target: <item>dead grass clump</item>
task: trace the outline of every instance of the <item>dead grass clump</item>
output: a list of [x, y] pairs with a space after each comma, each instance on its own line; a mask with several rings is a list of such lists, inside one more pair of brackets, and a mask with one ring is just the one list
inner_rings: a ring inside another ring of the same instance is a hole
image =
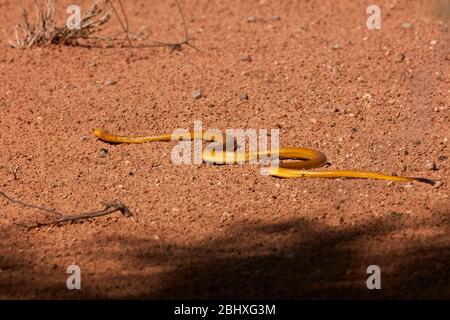
[[[173, 50], [181, 50], [182, 45], [187, 45], [197, 50], [190, 42], [186, 20], [179, 0], [175, 0], [177, 8], [182, 20], [184, 30], [184, 34], [182, 40], [177, 42], [166, 42], [151, 40], [151, 44], [144, 44], [134, 47], [129, 33], [128, 19], [121, 0], [94, 0], [88, 10], [81, 15], [80, 20], [75, 29], [66, 25], [57, 28], [55, 20], [55, 5], [56, 0], [46, 0], [44, 8], [40, 7], [36, 0], [34, 0], [35, 12], [36, 17], [34, 25], [30, 23], [27, 11], [23, 8], [22, 21], [16, 25], [15, 32], [15, 41], [10, 41], [10, 45], [15, 48], [28, 48], [34, 46], [44, 46], [52, 44], [72, 45], [73, 46], [105, 46], [105, 41], [108, 47], [113, 46], [113, 42], [117, 42], [121, 45], [128, 45], [128, 47], [140, 48], [149, 47], [167, 47]], [[100, 35], [104, 28], [111, 20], [113, 15], [119, 23], [122, 31], [117, 34], [110, 36], [104, 36]]]
[[22, 21], [16, 25], [15, 34], [15, 42], [9, 42], [14, 48], [25, 48], [33, 46], [43, 46], [51, 44], [78, 45], [80, 39], [88, 40], [91, 39], [99, 39], [95, 35], [100, 31], [110, 19], [112, 7], [110, 1], [104, 1], [94, 0], [89, 9], [81, 15], [79, 27], [72, 29], [65, 25], [64, 27], [57, 27], [55, 21], [55, 0], [47, 0], [44, 9], [40, 8], [39, 4], [35, 1], [34, 3], [35, 7], [36, 21], [34, 25], [30, 23], [27, 11], [23, 10]]

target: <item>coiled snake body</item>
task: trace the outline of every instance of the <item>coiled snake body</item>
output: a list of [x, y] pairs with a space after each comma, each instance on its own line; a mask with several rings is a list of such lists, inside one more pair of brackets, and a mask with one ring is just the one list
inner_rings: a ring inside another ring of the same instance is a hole
[[[228, 152], [202, 152], [202, 158], [205, 163], [224, 164], [236, 164], [258, 159], [264, 156], [268, 158], [283, 160], [300, 160], [293, 162], [281, 162], [276, 166], [271, 166], [266, 169], [267, 173], [272, 176], [282, 178], [303, 178], [307, 177], [318, 178], [349, 178], [372, 179], [407, 182], [416, 181], [431, 184], [435, 184], [432, 180], [421, 178], [399, 176], [389, 175], [378, 172], [370, 171], [348, 170], [308, 171], [308, 169], [318, 168], [327, 164], [327, 157], [321, 152], [311, 148], [295, 147], [283, 147], [277, 150], [253, 152], [240, 152], [236, 151]], [[97, 138], [103, 141], [116, 144], [125, 143], [141, 143], [161, 141], [192, 140], [199, 139], [205, 141], [222, 143], [225, 145], [227, 141], [223, 136], [210, 134], [206, 131], [191, 131], [175, 135], [170, 134], [139, 136], [124, 136], [112, 134], [100, 128], [96, 128], [93, 133]]]

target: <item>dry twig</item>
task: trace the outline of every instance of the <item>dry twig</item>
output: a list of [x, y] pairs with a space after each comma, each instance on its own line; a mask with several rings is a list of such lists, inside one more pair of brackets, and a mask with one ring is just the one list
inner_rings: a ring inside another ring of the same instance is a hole
[[13, 203], [18, 204], [24, 207], [35, 209], [45, 212], [47, 216], [51, 216], [53, 218], [49, 221], [41, 223], [27, 224], [16, 224], [26, 228], [34, 228], [44, 226], [53, 225], [57, 225], [61, 223], [68, 222], [72, 222], [100, 217], [119, 211], [126, 217], [129, 217], [133, 215], [129, 208], [121, 202], [117, 200], [111, 201], [113, 202], [104, 203], [104, 208], [98, 211], [83, 213], [76, 215], [68, 215], [46, 207], [29, 204], [17, 199], [11, 197], [0, 191], [0, 196]]
[[13, 175], [14, 179], [15, 180], [19, 180], [19, 178], [20, 166], [18, 165], [9, 165], [9, 170], [12, 175]]

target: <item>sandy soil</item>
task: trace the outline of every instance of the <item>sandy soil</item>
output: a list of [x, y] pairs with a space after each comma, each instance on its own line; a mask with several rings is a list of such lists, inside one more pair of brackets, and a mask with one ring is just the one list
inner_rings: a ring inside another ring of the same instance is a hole
[[[449, 1], [381, 0], [382, 30], [367, 30], [367, 1], [291, 1], [215, 1], [201, 0], [183, 1], [193, 42], [200, 52], [185, 46], [181, 52], [162, 48], [132, 49], [125, 48], [93, 49], [64, 46], [18, 50], [6, 47], [21, 12], [16, 1], [0, 0], [0, 25], [4, 41], [0, 49], [0, 191], [30, 203], [72, 213], [101, 209], [104, 201], [119, 199], [136, 214], [132, 219], [117, 214], [89, 221], [27, 230], [17, 224], [46, 221], [44, 213], [0, 199], [0, 298], [420, 298], [450, 298], [450, 241], [449, 116], [450, 98]], [[91, 133], [95, 126], [122, 133], [169, 133], [176, 128], [192, 128], [195, 120], [202, 121], [204, 128], [280, 128], [282, 146], [311, 146], [327, 154], [332, 168], [374, 170], [403, 175], [424, 177], [440, 181], [438, 186], [363, 180], [276, 179], [259, 175], [259, 166], [174, 165], [169, 157], [174, 143], [157, 143], [141, 145], [109, 145], [96, 140]], [[182, 36], [182, 24], [172, 1], [140, 1], [126, 2], [131, 28], [156, 39], [177, 40]], [[81, 267], [82, 290], [66, 289], [66, 268], [74, 263]], [[382, 273], [382, 290], [367, 290], [368, 265], [379, 265]], [[64, 8], [74, 1], [59, 1], [59, 15], [66, 16]], [[202, 90], [205, 96], [195, 101], [192, 96], [194, 90]], [[437, 170], [427, 170], [426, 163], [434, 162]], [[109, 150], [106, 157], [99, 156], [102, 148]], [[251, 61], [241, 61], [243, 55], [251, 55]], [[245, 93], [250, 98], [241, 102], [240, 95]]]

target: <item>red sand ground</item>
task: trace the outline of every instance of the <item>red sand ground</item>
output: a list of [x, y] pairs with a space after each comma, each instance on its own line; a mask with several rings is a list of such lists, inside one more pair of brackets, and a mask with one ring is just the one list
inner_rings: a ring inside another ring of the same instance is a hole
[[[64, 46], [18, 50], [5, 47], [22, 12], [16, 1], [0, 0], [0, 24], [5, 40], [0, 49], [0, 190], [28, 202], [72, 213], [101, 209], [103, 201], [121, 199], [135, 214], [134, 218], [124, 218], [118, 213], [92, 221], [26, 230], [16, 224], [46, 221], [42, 212], [0, 200], [0, 298], [424, 298], [450, 298], [449, 102], [450, 90], [449, 1], [377, 1], [382, 10], [382, 30], [367, 30], [367, 1], [270, 1], [215, 1], [201, 0], [183, 1], [191, 33], [200, 52], [184, 46], [182, 52], [165, 49], [92, 49]], [[96, 140], [90, 132], [95, 126], [122, 133], [169, 133], [176, 128], [191, 128], [195, 119], [203, 122], [204, 128], [280, 128], [282, 146], [310, 146], [327, 153], [332, 168], [375, 170], [404, 175], [425, 177], [441, 181], [439, 188], [423, 184], [359, 180], [276, 179], [260, 175], [258, 166], [173, 165], [170, 158], [173, 143], [137, 145], [108, 145]], [[132, 29], [158, 39], [176, 40], [182, 37], [182, 26], [173, 1], [139, 1], [125, 3]], [[66, 289], [66, 268], [73, 263], [81, 266], [82, 290]], [[382, 290], [366, 289], [366, 267], [379, 264], [382, 274]], [[65, 18], [65, 7], [75, 1], [58, 1], [59, 15]], [[192, 100], [192, 91], [203, 89], [204, 98]], [[425, 164], [434, 160], [438, 170], [426, 170]], [[9, 167], [20, 166], [16, 181]], [[103, 147], [110, 152], [105, 159], [98, 155]], [[252, 56], [251, 63], [239, 59], [245, 54]], [[250, 100], [240, 101], [239, 94], [247, 93]], [[249, 16], [259, 17], [253, 24], [246, 21]], [[406, 56], [403, 62], [395, 61], [401, 52]], [[435, 3], [444, 11], [437, 17]], [[107, 80], [117, 81], [116, 85], [104, 85]], [[406, 22], [413, 24], [408, 30], [401, 26]]]

